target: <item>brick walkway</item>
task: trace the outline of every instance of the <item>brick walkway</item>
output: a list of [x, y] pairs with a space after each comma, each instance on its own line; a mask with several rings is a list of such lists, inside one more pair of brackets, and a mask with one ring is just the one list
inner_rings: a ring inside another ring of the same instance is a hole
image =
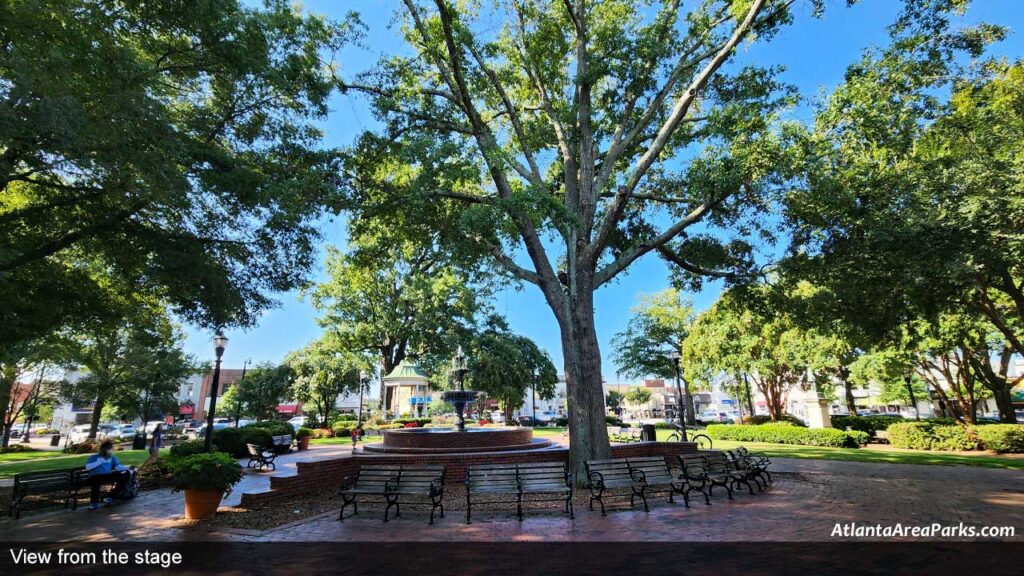
[[[474, 514], [474, 524], [466, 526], [460, 513], [453, 511], [434, 526], [427, 526], [425, 514], [409, 509], [400, 519], [384, 524], [374, 512], [339, 523], [334, 512], [265, 531], [223, 530], [216, 532], [181, 524], [182, 496], [166, 490], [143, 493], [136, 500], [98, 512], [60, 510], [24, 516], [20, 521], [0, 520], [0, 541], [113, 540], [169, 541], [186, 540], [287, 541], [620, 541], [649, 540], [692, 541], [829, 541], [835, 523], [927, 525], [933, 523], [976, 526], [1007, 525], [1017, 528], [1016, 541], [1024, 541], [1024, 472], [979, 468], [777, 459], [772, 467], [778, 472], [774, 486], [761, 495], [738, 495], [732, 503], [720, 495], [709, 507], [695, 500], [689, 509], [662, 501], [654, 502], [650, 513], [628, 509], [610, 510], [608, 516], [578, 508], [575, 521], [555, 512], [534, 512], [522, 524], [504, 512]], [[266, 473], [246, 482], [266, 482]], [[287, 473], [287, 464], [278, 473]]]

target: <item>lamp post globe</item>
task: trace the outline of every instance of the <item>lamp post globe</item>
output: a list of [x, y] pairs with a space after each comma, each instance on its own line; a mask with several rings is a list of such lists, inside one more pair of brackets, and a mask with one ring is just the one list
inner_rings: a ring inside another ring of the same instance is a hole
[[215, 363], [210, 390], [210, 399], [204, 445], [204, 452], [211, 452], [214, 427], [214, 422], [220, 375], [221, 360], [229, 339], [219, 332], [213, 338], [216, 359]]

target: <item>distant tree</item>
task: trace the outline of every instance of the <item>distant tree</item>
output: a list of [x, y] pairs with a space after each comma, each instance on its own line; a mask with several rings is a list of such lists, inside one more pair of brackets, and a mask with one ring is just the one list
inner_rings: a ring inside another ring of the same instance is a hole
[[[712, 307], [699, 316], [683, 347], [684, 366], [691, 377], [709, 382], [720, 374], [742, 374], [752, 382], [764, 397], [772, 420], [779, 420], [784, 414], [789, 392], [798, 384], [809, 385], [812, 377], [820, 378], [834, 372], [841, 364], [841, 359], [846, 347], [841, 339], [812, 330], [803, 329], [795, 323], [788, 304], [803, 292], [814, 289], [806, 285], [791, 287], [776, 287], [760, 284], [746, 288], [726, 291]], [[784, 297], [773, 293], [778, 290], [785, 292]]]
[[614, 390], [610, 390], [606, 395], [605, 400], [607, 408], [614, 411], [621, 407], [622, 403], [624, 399], [622, 394], [619, 392]]
[[507, 421], [511, 421], [513, 412], [522, 405], [526, 395], [534, 389], [540, 399], [553, 399], [558, 378], [558, 373], [548, 354], [542, 350], [529, 338], [506, 332], [486, 331], [473, 340], [469, 354], [470, 382], [473, 388], [485, 392], [488, 397], [498, 400]]
[[[631, 309], [631, 317], [625, 330], [615, 335], [612, 341], [614, 361], [622, 375], [631, 378], [640, 378], [652, 375], [671, 380], [676, 377], [676, 367], [670, 355], [673, 351], [679, 352], [695, 318], [692, 302], [684, 298], [676, 288], [670, 288], [661, 292], [641, 296], [640, 304]], [[687, 419], [692, 422], [695, 416], [692, 394], [687, 394]]]
[[[382, 377], [387, 375], [405, 358], [417, 354], [421, 363], [439, 365], [453, 356], [458, 342], [468, 341], [477, 330], [479, 316], [486, 310], [485, 293], [472, 282], [467, 274], [451, 264], [447, 255], [428, 243], [410, 241], [392, 245], [379, 235], [368, 235], [353, 242], [348, 253], [329, 248], [327, 259], [328, 278], [307, 292], [319, 314], [318, 321], [338, 348], [352, 354], [369, 354], [375, 356]], [[388, 390], [380, 381], [380, 396], [383, 407], [390, 405]]]
[[287, 356], [285, 362], [292, 370], [294, 377], [291, 392], [292, 398], [305, 403], [306, 408], [312, 409], [318, 420], [323, 426], [329, 424], [331, 414], [336, 408], [338, 397], [348, 392], [358, 393], [360, 386], [360, 371], [372, 369], [372, 364], [365, 358], [339, 350], [335, 339], [326, 337], [315, 341]]
[[638, 408], [645, 406], [648, 404], [652, 396], [652, 394], [649, 389], [639, 386], [629, 388], [624, 397], [625, 402], [629, 405]]
[[277, 415], [277, 407], [284, 400], [290, 397], [295, 374], [288, 365], [275, 365], [268, 362], [256, 365], [253, 369], [249, 370], [245, 379], [237, 383], [239, 401], [243, 402], [249, 413], [259, 420], [272, 419]]
[[139, 418], [144, 422], [163, 418], [168, 412], [175, 413], [178, 406], [178, 393], [181, 386], [195, 370], [197, 362], [180, 348], [184, 336], [176, 330], [175, 335], [165, 341], [156, 340], [153, 347], [141, 349], [133, 360], [133, 368], [129, 380], [129, 385], [118, 387], [109, 399], [110, 404], [122, 415], [128, 419]]

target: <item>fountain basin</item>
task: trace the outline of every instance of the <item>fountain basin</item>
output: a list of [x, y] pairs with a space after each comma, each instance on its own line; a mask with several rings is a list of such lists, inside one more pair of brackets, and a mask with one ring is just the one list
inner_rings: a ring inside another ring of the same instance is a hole
[[367, 444], [364, 449], [370, 452], [403, 453], [407, 454], [420, 453], [450, 453], [514, 451], [544, 449], [552, 446], [548, 439], [534, 439], [532, 429], [527, 427], [510, 427], [508, 428], [469, 428], [461, 432], [453, 428], [410, 428], [384, 431], [383, 444]]

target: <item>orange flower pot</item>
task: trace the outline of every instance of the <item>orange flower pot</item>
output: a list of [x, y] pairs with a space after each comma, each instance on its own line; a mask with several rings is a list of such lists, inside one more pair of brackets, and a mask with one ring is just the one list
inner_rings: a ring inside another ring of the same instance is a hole
[[310, 440], [310, 436], [306, 436], [298, 438], [298, 450], [307, 450], [309, 446]]
[[185, 517], [189, 519], [205, 519], [213, 517], [216, 513], [223, 496], [223, 492], [217, 491], [211, 491], [193, 490], [185, 489]]

